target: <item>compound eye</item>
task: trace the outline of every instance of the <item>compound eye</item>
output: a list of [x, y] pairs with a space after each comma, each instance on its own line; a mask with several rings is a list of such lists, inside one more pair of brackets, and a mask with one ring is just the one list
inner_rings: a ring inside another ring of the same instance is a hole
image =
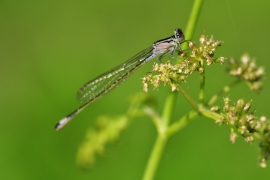
[[176, 28], [174, 32], [175, 33], [175, 37], [178, 38], [183, 38], [184, 36], [184, 35], [181, 29], [180, 28]]

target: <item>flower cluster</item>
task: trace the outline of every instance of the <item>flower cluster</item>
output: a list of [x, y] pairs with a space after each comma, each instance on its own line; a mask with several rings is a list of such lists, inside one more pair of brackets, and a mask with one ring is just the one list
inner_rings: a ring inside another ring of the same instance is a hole
[[98, 119], [95, 129], [91, 129], [87, 134], [84, 142], [79, 149], [77, 157], [77, 162], [81, 168], [86, 169], [88, 169], [92, 167], [95, 161], [95, 158], [98, 153], [100, 155], [104, 153], [105, 146], [109, 143], [111, 143], [117, 141], [121, 132], [124, 130], [128, 123], [128, 118], [125, 116], [121, 116], [117, 117], [114, 119], [104, 116]]
[[140, 93], [133, 95], [130, 99], [130, 105], [127, 112], [122, 115], [114, 116], [116, 117], [106, 116], [102, 116], [98, 118], [95, 124], [95, 128], [90, 128], [86, 135], [85, 139], [78, 151], [77, 156], [77, 162], [80, 167], [84, 169], [90, 169], [94, 164], [96, 160], [96, 156], [101, 155], [105, 152], [106, 146], [115, 142], [119, 139], [120, 135], [128, 126], [132, 120], [136, 117], [141, 116], [145, 116], [146, 114], [143, 109], [145, 105], [146, 106], [154, 110], [156, 106], [156, 101], [152, 97], [145, 93]]
[[256, 138], [259, 142], [260, 149], [261, 153], [260, 163], [261, 167], [267, 167], [265, 162], [268, 158], [270, 151], [270, 124], [264, 116], [260, 117], [254, 116], [254, 112], [250, 112], [251, 105], [251, 101], [245, 103], [243, 99], [239, 99], [236, 103], [231, 103], [229, 98], [227, 96], [224, 100], [223, 112], [221, 114], [217, 106], [212, 107], [211, 110], [220, 113], [221, 118], [215, 122], [222, 124], [227, 124], [231, 126], [232, 130], [230, 137], [230, 140], [234, 143], [237, 137], [237, 133], [243, 136], [246, 142], [253, 142]]
[[194, 43], [190, 41], [188, 43], [189, 49], [184, 52], [180, 54], [180, 60], [174, 63], [168, 61], [165, 63], [158, 64], [156, 63], [153, 68], [153, 72], [158, 73], [154, 75], [150, 74], [142, 79], [143, 85], [143, 89], [146, 93], [151, 84], [155, 89], [159, 87], [160, 84], [169, 85], [171, 86], [172, 91], [176, 90], [180, 82], [185, 82], [189, 74], [195, 71], [202, 73], [204, 72], [204, 64], [210, 65], [214, 63], [219, 63], [224, 64], [225, 57], [213, 58], [214, 53], [217, 47], [221, 46], [221, 41], [215, 41], [212, 36], [209, 40], [206, 35], [202, 35], [200, 39], [200, 45], [198, 46]]
[[[253, 141], [252, 133], [256, 132], [258, 127], [259, 127], [258, 122], [253, 112], [249, 112], [251, 106], [251, 102], [249, 102], [245, 103], [243, 99], [239, 99], [235, 104], [230, 103], [230, 100], [227, 96], [224, 100], [223, 113], [221, 113], [222, 117], [222, 118], [216, 121], [217, 123], [222, 124], [224, 123], [230, 125], [236, 129], [244, 138], [245, 136], [245, 141], [249, 142]], [[236, 139], [231, 139], [232, 142], [236, 141], [234, 140]]]
[[155, 64], [153, 68], [153, 71], [159, 74], [155, 75], [150, 74], [143, 78], [143, 89], [146, 93], [148, 90], [148, 88], [150, 84], [154, 86], [154, 88], [158, 88], [161, 83], [163, 83], [165, 85], [170, 85], [173, 91], [177, 89], [177, 84], [186, 80], [188, 74], [192, 73], [192, 71], [190, 67], [189, 67], [191, 63], [189, 61], [185, 60], [182, 63], [174, 65], [169, 61], [163, 64]]
[[259, 118], [259, 123], [258, 132], [260, 132], [256, 134], [256, 138], [259, 140], [260, 154], [261, 152], [260, 162], [260, 166], [262, 167], [266, 167], [266, 161], [269, 157], [270, 153], [270, 122], [265, 118], [267, 117], [263, 116]]
[[250, 58], [249, 55], [245, 54], [240, 58], [240, 62], [238, 62], [234, 59], [230, 59], [229, 62], [230, 65], [229, 70], [231, 75], [236, 77], [240, 79], [245, 81], [248, 85], [250, 89], [257, 92], [261, 90], [262, 83], [261, 80], [263, 75], [265, 74], [264, 69], [263, 67], [257, 67], [255, 60]]
[[224, 64], [225, 57], [224, 59], [224, 57], [214, 58], [213, 59], [214, 53], [217, 47], [221, 46], [221, 41], [213, 39], [213, 35], [209, 40], [207, 36], [203, 34], [200, 38], [200, 44], [198, 48], [194, 43], [190, 42], [189, 42], [188, 46], [189, 45], [191, 51], [190, 58], [194, 59], [194, 60], [199, 62], [202, 64], [204, 60], [208, 66], [214, 63], [219, 63]]

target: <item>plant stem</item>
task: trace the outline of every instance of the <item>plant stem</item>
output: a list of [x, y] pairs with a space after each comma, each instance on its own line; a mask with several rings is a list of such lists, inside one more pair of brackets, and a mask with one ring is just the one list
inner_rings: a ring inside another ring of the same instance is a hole
[[164, 150], [166, 146], [167, 140], [166, 132], [171, 119], [172, 119], [173, 112], [176, 100], [177, 94], [177, 92], [170, 92], [168, 96], [167, 97], [164, 107], [164, 109], [162, 117], [162, 123], [161, 121], [160, 126], [158, 129], [158, 136], [157, 138], [154, 146], [149, 159], [147, 165], [143, 179], [144, 180], [151, 180], [153, 179], [157, 169]]
[[[166, 101], [164, 107], [161, 126], [158, 130], [158, 136], [147, 164], [143, 178], [143, 180], [151, 180], [153, 179], [155, 175], [161, 158], [167, 142], [169, 136], [166, 134], [169, 125], [171, 121], [174, 108], [177, 96], [177, 92], [172, 92], [167, 96]], [[195, 0], [194, 4], [193, 5], [191, 13], [185, 33], [185, 37], [189, 40], [192, 39], [198, 19], [199, 15], [203, 2], [203, 0]], [[193, 107], [197, 110], [198, 110], [198, 106], [193, 103], [192, 102]]]
[[204, 106], [205, 92], [205, 70], [204, 65], [202, 60], [201, 64], [201, 68], [203, 68], [203, 72], [200, 73], [200, 85], [199, 98], [200, 106], [202, 107]]
[[184, 96], [186, 98], [196, 111], [199, 111], [199, 108], [197, 104], [189, 95], [181, 86], [178, 86], [178, 89]]
[[203, 116], [207, 117], [216, 121], [217, 120], [221, 119], [223, 117], [221, 115], [216, 113], [209, 110], [201, 110], [200, 112]]
[[185, 35], [185, 36], [187, 40], [191, 40], [193, 37], [195, 30], [196, 25], [197, 23], [201, 8], [202, 8], [202, 3], [203, 5], [204, 0], [195, 0], [194, 5], [193, 3], [192, 11], [190, 15], [188, 23], [186, 28]]
[[238, 78], [237, 80], [234, 81], [230, 84], [224, 87], [223, 89], [213, 96], [212, 97], [208, 102], [207, 105], [209, 106], [213, 104], [217, 99], [217, 98], [226, 93], [230, 91], [232, 87], [233, 87], [241, 82]]
[[166, 136], [162, 136], [160, 133], [157, 138], [154, 146], [147, 164], [147, 167], [143, 177], [143, 180], [150, 180], [154, 179], [155, 174], [161, 158], [167, 142], [167, 140]]
[[168, 129], [166, 133], [168, 137], [170, 137], [177, 132], [185, 127], [190, 122], [198, 116], [198, 112], [193, 110], [191, 111], [190, 111], [188, 115], [184, 116], [179, 120], [173, 123]]
[[165, 131], [169, 125], [172, 118], [173, 112], [175, 108], [175, 104], [177, 96], [178, 93], [175, 90], [174, 92], [170, 91], [167, 97], [164, 107], [162, 118], [163, 124], [165, 129], [163, 130]]

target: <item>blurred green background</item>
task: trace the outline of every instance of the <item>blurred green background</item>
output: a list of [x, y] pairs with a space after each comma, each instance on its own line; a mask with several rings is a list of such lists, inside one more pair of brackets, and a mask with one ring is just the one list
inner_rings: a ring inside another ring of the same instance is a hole
[[[87, 81], [128, 59], [157, 40], [172, 35], [176, 26], [185, 29], [193, 1], [186, 0], [148, 1], [124, 1], [120, 0], [110, 1], [7, 1], [1, 0], [0, 5], [0, 107], [1, 111], [0, 130], [0, 173], [1, 179], [17, 180], [46, 179], [123, 179], [136, 180], [141, 178], [154, 142], [156, 134], [155, 128], [148, 118], [137, 119], [121, 134], [121, 138], [115, 146], [110, 146], [89, 172], [83, 172], [76, 166], [75, 159], [78, 148], [83, 141], [86, 132], [99, 115], [116, 115], [125, 113], [129, 104], [129, 97], [142, 90], [141, 78], [151, 70], [152, 61], [141, 68], [121, 86], [90, 106], [59, 133], [54, 131], [54, 126], [57, 121], [78, 107], [75, 97], [77, 89]], [[229, 128], [225, 125], [219, 126], [209, 119], [199, 118], [170, 140], [162, 158], [157, 174], [156, 179], [247, 179], [270, 179], [270, 167], [262, 170], [258, 165], [258, 149], [256, 143], [248, 144], [240, 137], [233, 146], [229, 140]], [[247, 52], [256, 59], [258, 64], [264, 66], [267, 73], [270, 68], [269, 54], [270, 2], [266, 0], [250, 1], [225, 1], [205, 0], [193, 40], [198, 41], [199, 36], [204, 32], [209, 35], [214, 35], [215, 39], [223, 40], [224, 44], [217, 51], [216, 55], [239, 58], [242, 54]], [[264, 115], [270, 117], [268, 106], [269, 94], [269, 78], [265, 78], [264, 91], [260, 94], [250, 92], [245, 84], [236, 87], [229, 95], [231, 99], [243, 98], [248, 101], [253, 98], [253, 108], [257, 115]], [[208, 68], [206, 74], [206, 93], [208, 97], [234, 79], [225, 74], [225, 66], [215, 65]], [[198, 86], [198, 77], [195, 73], [188, 80], [186, 86], [193, 97], [197, 100]], [[177, 103], [178, 110], [174, 113], [176, 119], [192, 108], [180, 94]], [[160, 111], [168, 90], [166, 87], [149, 93], [157, 97]], [[222, 98], [217, 102], [222, 105]]]

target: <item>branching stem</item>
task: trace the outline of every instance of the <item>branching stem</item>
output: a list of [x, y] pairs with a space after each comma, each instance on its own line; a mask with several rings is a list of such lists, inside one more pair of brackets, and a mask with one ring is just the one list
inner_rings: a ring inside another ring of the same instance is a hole
[[[162, 119], [163, 123], [160, 123], [164, 126], [158, 130], [158, 136], [147, 164], [143, 178], [143, 180], [150, 180], [154, 179], [162, 154], [166, 146], [167, 141], [170, 133], [167, 134], [167, 130], [171, 121], [176, 100], [177, 96], [177, 92], [170, 92], [168, 96], [165, 104]], [[186, 39], [191, 40], [193, 36], [198, 19], [201, 8], [204, 1], [202, 0], [195, 0], [194, 4], [193, 5], [190, 17], [185, 33], [186, 37]], [[191, 100], [193, 107], [197, 110], [199, 110], [195, 102], [194, 104], [192, 100]], [[182, 124], [180, 127], [183, 126]]]

